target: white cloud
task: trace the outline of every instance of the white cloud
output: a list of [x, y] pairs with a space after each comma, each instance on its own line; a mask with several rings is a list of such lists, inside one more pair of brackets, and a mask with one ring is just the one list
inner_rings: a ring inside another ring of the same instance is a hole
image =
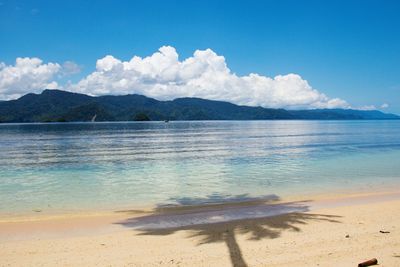
[[375, 110], [377, 109], [375, 105], [364, 105], [366, 106], [362, 106], [358, 108], [355, 109], [367, 111], [368, 110]]
[[210, 49], [202, 50], [196, 50], [192, 56], [182, 61], [179, 60], [175, 48], [168, 46], [162, 46], [159, 51], [148, 57], [142, 58], [135, 55], [130, 61], [122, 61], [110, 55], [98, 60], [96, 64], [96, 70], [76, 84], [68, 85], [67, 90], [95, 95], [114, 94], [129, 94], [136, 93], [162, 100], [167, 100], [182, 97], [197, 97], [216, 100], [223, 100], [242, 105], [259, 106], [277, 108], [350, 108], [349, 104], [344, 100], [337, 98], [330, 98], [310, 86], [308, 82], [299, 75], [295, 74], [279, 75], [272, 78], [253, 73], [246, 76], [238, 76], [228, 68], [224, 57], [218, 55]]
[[38, 58], [17, 58], [14, 66], [0, 62], [0, 99], [13, 99], [27, 93], [36, 92], [41, 92], [44, 88], [53, 89], [58, 87], [58, 84], [53, 79], [56, 73], [60, 72], [61, 66], [56, 63], [51, 63], [43, 64], [42, 60]]
[[17, 58], [15, 66], [8, 66], [0, 61], [0, 99], [12, 99], [31, 92], [40, 92], [45, 88], [50, 89], [57, 88], [94, 95], [116, 94], [141, 94], [161, 100], [168, 100], [180, 97], [198, 97], [208, 99], [228, 101], [236, 104], [277, 108], [347, 108], [351, 106], [345, 101], [338, 98], [331, 98], [311, 87], [308, 82], [299, 75], [295, 74], [279, 75], [273, 78], [253, 73], [243, 76], [238, 76], [229, 69], [223, 56], [218, 55], [210, 49], [202, 50], [196, 50], [192, 56], [181, 61], [174, 47], [164, 46], [150, 56], [142, 58], [135, 56], [128, 61], [123, 61], [110, 55], [96, 61], [96, 70], [75, 84], [69, 82], [63, 87], [58, 85], [55, 79], [80, 72], [80, 67], [72, 61], [65, 62], [61, 65], [57, 63], [44, 63], [40, 58]]
[[[355, 109], [364, 110], [378, 110], [377, 106], [373, 105], [364, 105], [366, 106], [362, 106], [358, 108]], [[381, 109], [385, 109], [389, 107], [390, 106], [386, 103], [384, 103], [378, 107]]]
[[381, 108], [384, 109], [389, 107], [389, 104], [385, 103], [381, 105]]
[[62, 64], [62, 68], [61, 75], [63, 76], [67, 76], [76, 74], [81, 72], [81, 66], [72, 61], [66, 61]]

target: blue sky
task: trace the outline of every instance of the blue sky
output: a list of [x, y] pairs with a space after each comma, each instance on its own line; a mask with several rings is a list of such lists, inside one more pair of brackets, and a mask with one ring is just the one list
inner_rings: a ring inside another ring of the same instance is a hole
[[[314, 89], [332, 99], [339, 98], [353, 107], [362, 107], [373, 105], [379, 109], [385, 102], [388, 106], [384, 111], [400, 113], [400, 15], [400, 5], [397, 1], [189, 1], [23, 1], [0, 0], [0, 61], [6, 66], [13, 66], [17, 57], [39, 57], [45, 65], [49, 62], [61, 64], [67, 61], [74, 62], [80, 69], [68, 75], [57, 75], [57, 84], [65, 87], [66, 82], [77, 83], [96, 70], [96, 61], [110, 55], [121, 61], [128, 61], [135, 55], [142, 57], [150, 56], [164, 45], [175, 47], [181, 61], [192, 56], [195, 50], [211, 49], [217, 55], [224, 56], [225, 62], [232, 73], [242, 77], [252, 73], [272, 78], [278, 75], [297, 74]], [[268, 105], [275, 102], [234, 97], [241, 104]], [[290, 106], [286, 100], [276, 105]], [[165, 94], [159, 98], [168, 98]]]

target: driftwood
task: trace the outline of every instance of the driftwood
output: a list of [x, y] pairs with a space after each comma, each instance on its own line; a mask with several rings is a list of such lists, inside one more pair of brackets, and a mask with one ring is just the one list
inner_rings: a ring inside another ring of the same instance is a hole
[[376, 265], [378, 262], [376, 258], [371, 259], [369, 260], [358, 264], [358, 267], [365, 267], [373, 265]]

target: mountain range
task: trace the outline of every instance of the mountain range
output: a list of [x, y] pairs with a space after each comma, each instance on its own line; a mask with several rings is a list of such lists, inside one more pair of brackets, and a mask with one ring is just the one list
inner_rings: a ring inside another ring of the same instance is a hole
[[273, 120], [277, 119], [286, 120], [354, 120], [377, 119], [400, 119], [397, 115], [384, 113], [377, 110], [328, 109], [292, 110], [242, 106], [233, 104], [228, 102], [209, 100], [198, 98], [179, 98], [169, 101], [161, 101], [141, 95], [136, 94], [116, 96], [109, 95], [96, 97], [87, 95], [52, 89], [46, 89], [40, 94], [29, 93], [15, 100], [0, 101], [0, 122], [65, 122], [90, 121], [94, 119], [98, 121], [141, 121], [152, 120], [156, 121], [163, 120]]

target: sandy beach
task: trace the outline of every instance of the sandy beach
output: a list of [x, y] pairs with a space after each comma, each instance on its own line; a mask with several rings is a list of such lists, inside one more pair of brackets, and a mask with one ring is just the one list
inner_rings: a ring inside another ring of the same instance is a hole
[[[380, 266], [400, 266], [400, 192], [389, 193], [341, 195], [327, 198], [316, 196], [306, 199], [275, 200], [255, 201], [196, 207], [175, 207], [144, 211], [126, 211], [109, 214], [96, 214], [88, 216], [66, 216], [8, 221], [3, 217], [0, 228], [0, 266], [357, 266], [358, 263], [371, 258], [377, 258]], [[257, 217], [231, 220], [229, 213]], [[272, 210], [280, 215], [264, 217], [266, 211]], [[215, 223], [203, 223], [195, 218], [207, 218]]]

